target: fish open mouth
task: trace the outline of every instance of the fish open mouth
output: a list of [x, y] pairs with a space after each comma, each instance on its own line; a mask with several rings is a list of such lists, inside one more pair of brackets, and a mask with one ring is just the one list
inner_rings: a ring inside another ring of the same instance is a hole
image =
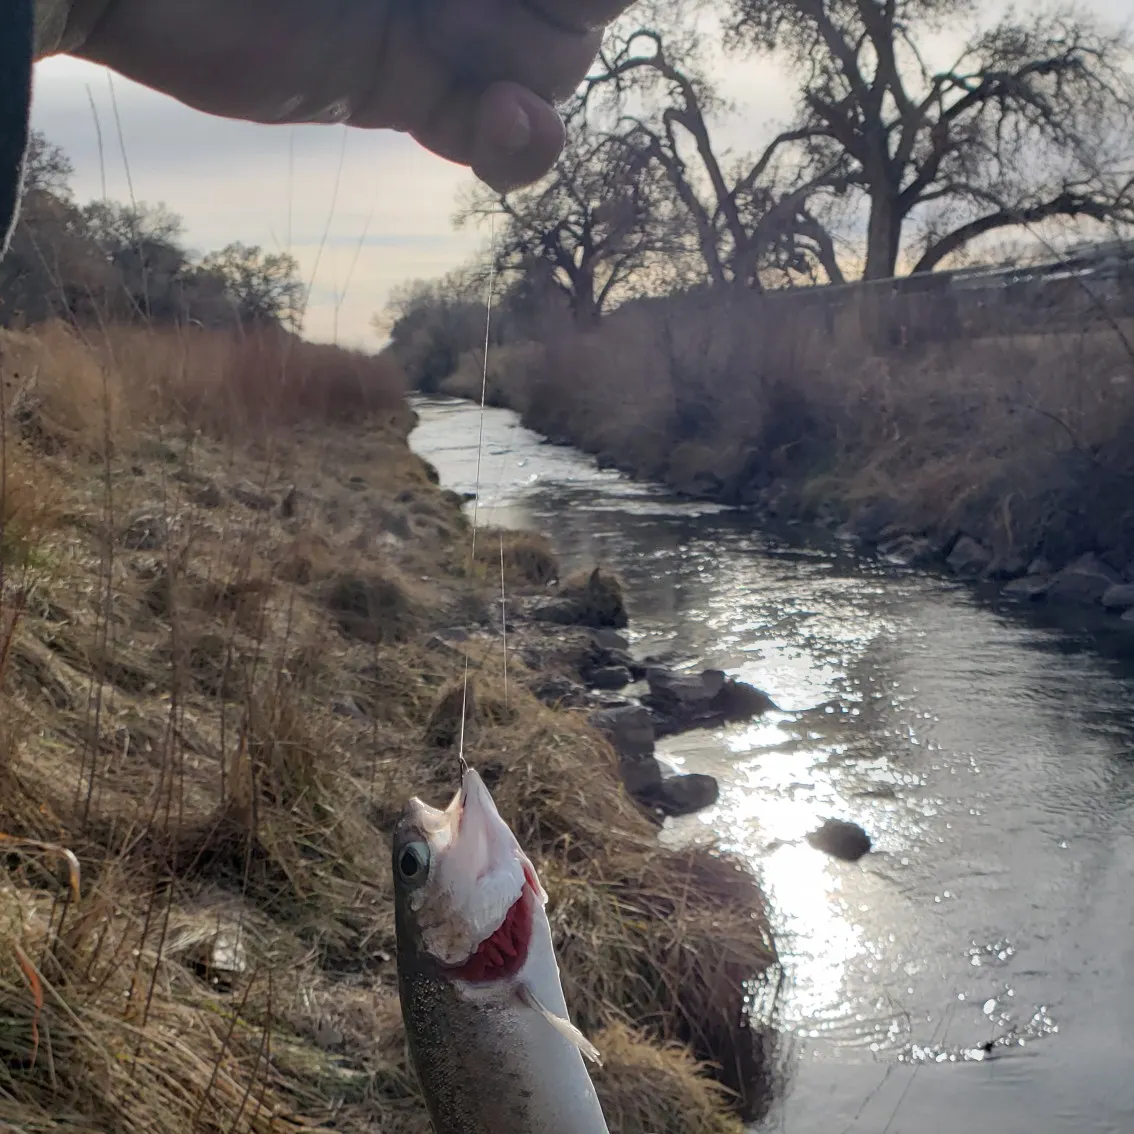
[[466, 962], [450, 971], [455, 978], [471, 982], [484, 983], [507, 979], [514, 976], [524, 967], [530, 945], [532, 926], [532, 904], [535, 900], [536, 882], [525, 865], [525, 884], [520, 897], [510, 908], [499, 927], [479, 945]]

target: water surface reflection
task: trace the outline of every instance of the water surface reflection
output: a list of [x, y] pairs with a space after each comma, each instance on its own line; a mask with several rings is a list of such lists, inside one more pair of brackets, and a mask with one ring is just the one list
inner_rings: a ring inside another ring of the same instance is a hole
[[[552, 535], [568, 564], [608, 561], [626, 581], [636, 648], [696, 667], [717, 666], [767, 689], [782, 710], [757, 723], [673, 738], [663, 746], [666, 759], [721, 779], [721, 800], [711, 811], [670, 826], [665, 837], [684, 840], [710, 833], [757, 863], [774, 904], [788, 972], [782, 1022], [797, 1039], [791, 1080], [766, 1128], [798, 1134], [934, 1132], [990, 1127], [1003, 1134], [1125, 1134], [1134, 1129], [1134, 1085], [1129, 1056], [1134, 1035], [1134, 673], [1129, 662], [1096, 654], [1082, 630], [1038, 626], [984, 606], [965, 589], [883, 564], [861, 562], [835, 541], [807, 548], [754, 532], [746, 518], [673, 500], [658, 488], [632, 484], [572, 451], [542, 444], [502, 410], [486, 415], [481, 520], [538, 527]], [[468, 405], [431, 403], [413, 440], [453, 489], [473, 489], [478, 415]], [[837, 862], [796, 841], [828, 816], [857, 820], [873, 834], [877, 851], [856, 865]]]

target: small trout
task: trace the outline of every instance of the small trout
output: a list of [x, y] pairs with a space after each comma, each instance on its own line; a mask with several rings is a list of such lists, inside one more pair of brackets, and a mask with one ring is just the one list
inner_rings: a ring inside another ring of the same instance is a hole
[[547, 896], [535, 871], [475, 770], [468, 770], [458, 793], [444, 811], [411, 799], [398, 823], [393, 839], [398, 974], [402, 1007], [410, 1051], [437, 1134], [609, 1134], [583, 1055], [596, 1061], [599, 1055], [569, 1020], [545, 907]]

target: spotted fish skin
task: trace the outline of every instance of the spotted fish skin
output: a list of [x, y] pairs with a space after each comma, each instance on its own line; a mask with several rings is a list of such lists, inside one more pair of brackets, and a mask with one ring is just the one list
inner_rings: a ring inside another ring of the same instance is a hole
[[[449, 812], [441, 812], [411, 800], [394, 835], [394, 854], [399, 988], [409, 1047], [436, 1134], [608, 1134], [608, 1128], [578, 1043], [530, 1005], [534, 1002], [565, 1023], [568, 1015], [544, 904], [546, 898], [532, 868], [474, 770], [469, 772]], [[531, 921], [523, 962], [497, 979], [462, 980], [451, 963], [442, 963], [424, 944], [431, 928], [446, 945], [461, 941], [460, 933], [437, 928], [450, 891], [452, 909], [469, 914], [480, 936], [486, 928], [464, 888], [481, 885], [496, 894], [511, 876], [499, 860], [518, 854], [525, 918]], [[430, 845], [430, 879], [410, 890], [399, 874], [399, 856], [423, 843]]]

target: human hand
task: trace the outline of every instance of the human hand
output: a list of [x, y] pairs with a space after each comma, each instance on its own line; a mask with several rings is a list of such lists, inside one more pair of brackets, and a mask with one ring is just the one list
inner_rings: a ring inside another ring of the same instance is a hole
[[467, 165], [494, 189], [504, 190], [536, 180], [552, 166], [563, 146], [563, 126], [553, 104], [570, 94], [592, 63], [604, 28], [632, 0], [74, 0], [72, 25], [93, 28], [73, 53], [102, 64], [199, 109], [224, 116], [270, 123], [336, 121], [366, 128], [385, 127], [407, 132], [430, 150], [454, 162]]

